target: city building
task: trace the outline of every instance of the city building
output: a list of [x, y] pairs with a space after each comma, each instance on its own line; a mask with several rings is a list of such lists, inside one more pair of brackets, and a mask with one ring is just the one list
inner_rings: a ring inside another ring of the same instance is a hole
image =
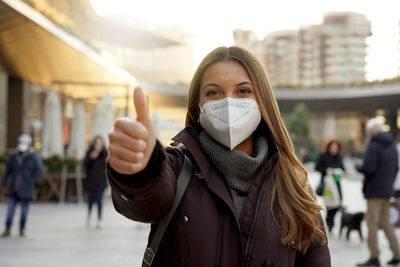
[[279, 31], [271, 33], [265, 37], [263, 41], [260, 42], [260, 47], [258, 51], [259, 55], [261, 51], [265, 51], [261, 59], [264, 63], [270, 79], [274, 84], [278, 84], [281, 86], [295, 86], [299, 84], [299, 62], [299, 36], [298, 31], [290, 30], [286, 30], [284, 31]]
[[251, 51], [254, 51], [259, 42], [258, 38], [257, 37], [251, 30], [247, 30], [235, 29], [233, 32], [233, 37], [235, 41], [235, 45], [240, 46], [247, 49]]
[[325, 15], [322, 24], [316, 25], [303, 26], [298, 30], [287, 30], [274, 32], [267, 35], [262, 41], [252, 38], [252, 33], [247, 31], [242, 35], [238, 29], [234, 31], [235, 44], [252, 50], [260, 58], [270, 77], [272, 84], [284, 87], [302, 86], [306, 87], [362, 84], [365, 80], [365, 60], [367, 53], [366, 38], [371, 35], [370, 23], [364, 15], [351, 12], [330, 12]]
[[300, 28], [299, 33], [299, 40], [300, 44], [299, 55], [299, 84], [306, 87], [312, 87], [321, 85], [323, 80], [322, 75], [321, 45], [320, 30], [320, 25], [308, 25]]
[[366, 49], [366, 38], [371, 35], [370, 23], [364, 15], [350, 12], [332, 12], [324, 15], [324, 20], [320, 28], [321, 56], [322, 84], [329, 85], [343, 85], [359, 84], [365, 81], [365, 67], [366, 63], [365, 59], [367, 54]]

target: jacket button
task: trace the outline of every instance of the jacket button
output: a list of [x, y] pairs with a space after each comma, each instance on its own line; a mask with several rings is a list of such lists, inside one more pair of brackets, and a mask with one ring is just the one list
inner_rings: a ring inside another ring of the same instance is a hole
[[296, 247], [296, 243], [297, 242], [293, 241], [290, 243], [290, 247], [294, 249]]
[[268, 259], [264, 266], [265, 267], [274, 267], [274, 265], [273, 261], [269, 260]]
[[183, 216], [181, 219], [181, 222], [185, 224], [186, 223], [190, 220], [189, 219], [187, 216]]

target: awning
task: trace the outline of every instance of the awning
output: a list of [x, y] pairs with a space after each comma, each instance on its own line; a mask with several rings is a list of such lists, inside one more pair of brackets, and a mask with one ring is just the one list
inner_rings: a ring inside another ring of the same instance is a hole
[[52, 87], [67, 95], [77, 98], [98, 98], [109, 92], [124, 105], [128, 87], [135, 86], [136, 81], [135, 77], [110, 60], [103, 57], [99, 51], [62, 29], [31, 7], [20, 0], [0, 0], [0, 69], [13, 76], [47, 87]]

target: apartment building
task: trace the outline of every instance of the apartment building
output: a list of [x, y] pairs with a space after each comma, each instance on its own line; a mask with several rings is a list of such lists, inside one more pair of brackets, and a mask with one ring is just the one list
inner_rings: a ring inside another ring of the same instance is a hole
[[370, 27], [370, 23], [364, 15], [355, 13], [345, 12], [332, 12], [324, 16], [324, 20], [321, 26], [320, 40], [321, 44], [321, 59], [322, 83], [327, 85], [348, 84], [355, 84], [365, 82], [365, 58], [367, 54], [366, 49], [366, 38], [371, 35]]
[[308, 25], [300, 28], [299, 33], [299, 47], [300, 45], [299, 54], [299, 84], [303, 86], [308, 87], [318, 86], [322, 84], [323, 77], [322, 76], [322, 57], [321, 44], [320, 31], [321, 25]]
[[247, 39], [237, 33], [237, 29], [234, 34], [235, 44], [252, 49], [260, 59], [268, 72], [272, 83], [281, 86], [301, 86], [305, 87], [358, 84], [365, 81], [365, 58], [367, 53], [366, 38], [371, 35], [370, 23], [364, 15], [351, 12], [331, 12], [325, 15], [322, 24], [303, 26], [296, 30], [287, 30], [270, 33], [261, 41], [250, 38], [252, 32], [246, 31]]
[[291, 31], [287, 30], [285, 31], [280, 31], [271, 33], [261, 42], [264, 46], [265, 53], [263, 61], [269, 75], [269, 78], [275, 83], [281, 85], [299, 85], [299, 56], [298, 58], [299, 50], [299, 36], [298, 31]]

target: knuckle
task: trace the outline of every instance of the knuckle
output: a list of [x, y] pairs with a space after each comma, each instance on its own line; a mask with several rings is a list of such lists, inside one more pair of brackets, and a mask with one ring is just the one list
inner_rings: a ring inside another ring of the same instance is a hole
[[118, 138], [117, 133], [118, 132], [113, 131], [111, 132], [110, 132], [108, 136], [111, 144], [111, 142], [113, 142], [117, 141]]
[[146, 142], [143, 140], [139, 140], [137, 145], [140, 150], [145, 150], [147, 146], [147, 142]]
[[130, 172], [134, 173], [136, 170], [136, 168], [134, 164], [129, 164], [128, 169]]
[[113, 168], [117, 166], [118, 159], [115, 157], [111, 155], [110, 154], [109, 163], [112, 168], [113, 166]]
[[123, 120], [119, 119], [114, 123], [116, 124], [114, 124], [116, 129], [121, 127], [122, 123], [122, 121]]
[[143, 158], [144, 158], [144, 154], [140, 152], [141, 153], [135, 153], [135, 157], [134, 157], [136, 162], [139, 163], [140, 163]]
[[136, 122], [135, 125], [136, 134], [139, 136], [137, 137], [146, 138], [148, 134], [148, 132], [146, 128], [142, 123], [138, 122]]
[[115, 128], [118, 129], [125, 127], [125, 126], [131, 122], [128, 118], [119, 118], [115, 123]]
[[114, 144], [110, 143], [109, 147], [108, 147], [110, 154], [112, 154], [116, 153], [117, 150], [116, 149]]
[[139, 139], [135, 139], [131, 141], [129, 146], [131, 150], [136, 151], [140, 151], [144, 150], [144, 149], [146, 146], [146, 142], [143, 140]]

